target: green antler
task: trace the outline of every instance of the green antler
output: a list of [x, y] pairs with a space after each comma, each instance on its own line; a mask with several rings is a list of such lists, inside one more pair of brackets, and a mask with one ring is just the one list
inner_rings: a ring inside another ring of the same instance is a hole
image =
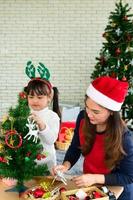
[[27, 75], [30, 79], [33, 78], [35, 78], [35, 68], [31, 61], [28, 61], [27, 64], [25, 71]]
[[44, 77], [46, 80], [49, 80], [50, 76], [50, 72], [49, 71], [45, 66], [43, 63], [39, 63], [39, 65], [37, 69], [38, 73], [39, 71], [40, 76], [43, 80]]

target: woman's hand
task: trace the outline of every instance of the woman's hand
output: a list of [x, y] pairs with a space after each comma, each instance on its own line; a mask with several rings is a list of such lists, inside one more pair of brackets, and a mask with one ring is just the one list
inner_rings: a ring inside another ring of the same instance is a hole
[[57, 165], [52, 168], [51, 173], [54, 177], [55, 176], [57, 171], [59, 170], [60, 171], [63, 173], [67, 172], [71, 166], [70, 162], [66, 161], [61, 165]]
[[98, 174], [83, 174], [83, 175], [75, 177], [74, 176], [72, 180], [76, 183], [75, 184], [78, 186], [76, 187], [85, 187], [90, 186], [97, 183], [102, 184], [104, 184], [105, 178], [104, 180], [104, 175]]

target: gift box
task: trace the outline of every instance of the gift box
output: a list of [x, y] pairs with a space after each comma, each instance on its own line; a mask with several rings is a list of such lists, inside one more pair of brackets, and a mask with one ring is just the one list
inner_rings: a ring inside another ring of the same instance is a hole
[[67, 150], [71, 142], [74, 132], [75, 124], [77, 123], [73, 122], [63, 122], [62, 121], [60, 130], [57, 141], [56, 142], [56, 148], [60, 150]]
[[61, 200], [74, 200], [78, 199], [77, 200], [81, 199], [84, 200], [88, 199], [95, 200], [95, 199], [98, 200], [109, 200], [109, 196], [103, 192], [98, 188], [96, 186], [93, 186], [85, 188], [71, 190], [65, 191], [61, 193]]

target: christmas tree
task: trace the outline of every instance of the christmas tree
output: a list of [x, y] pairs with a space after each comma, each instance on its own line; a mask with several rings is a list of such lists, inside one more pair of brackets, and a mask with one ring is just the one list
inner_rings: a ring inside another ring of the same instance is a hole
[[2, 122], [2, 128], [0, 138], [0, 176], [12, 178], [17, 180], [17, 184], [16, 188], [18, 192], [22, 192], [25, 188], [24, 187], [24, 181], [32, 179], [35, 176], [39, 176], [43, 175], [48, 174], [48, 170], [46, 165], [37, 165], [36, 163], [36, 159], [39, 160], [45, 157], [45, 155], [41, 153], [42, 149], [39, 139], [34, 137], [34, 131], [37, 131], [36, 126], [34, 122], [30, 120], [29, 116], [30, 112], [27, 102], [27, 98], [25, 93], [21, 92], [19, 95], [18, 100], [18, 104], [15, 108], [11, 107], [9, 110], [9, 114], [6, 119]]
[[124, 81], [128, 81], [129, 85], [129, 90], [125, 102], [122, 107], [122, 115], [123, 119], [127, 122], [131, 129], [132, 128], [133, 128], [133, 78], [133, 20], [132, 22], [131, 18], [133, 15], [129, 13], [131, 9], [128, 4], [123, 5], [122, 0], [120, 0], [120, 2], [115, 4], [116, 6], [115, 11], [110, 13], [109, 20], [109, 22], [103, 34], [105, 41], [103, 44], [99, 57], [96, 58], [97, 62], [95, 66], [95, 68], [92, 74], [91, 73], [91, 78], [94, 79], [97, 77], [107, 75], [118, 79]]

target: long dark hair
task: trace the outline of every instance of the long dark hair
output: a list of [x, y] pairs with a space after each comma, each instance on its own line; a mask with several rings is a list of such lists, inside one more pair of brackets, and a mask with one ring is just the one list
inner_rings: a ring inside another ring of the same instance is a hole
[[[123, 157], [126, 154], [123, 148], [122, 139], [124, 132], [125, 127], [126, 127], [120, 116], [120, 113], [116, 111], [111, 111], [112, 113], [113, 114], [109, 116], [105, 133], [105, 141], [104, 145], [105, 153], [105, 161], [106, 165], [109, 169], [113, 169], [119, 162]], [[83, 133], [85, 138], [85, 142], [83, 146], [81, 147], [83, 155], [84, 155], [88, 154], [91, 150], [93, 146], [95, 140], [96, 134], [96, 125], [93, 125], [91, 124], [86, 112], [85, 113], [85, 122], [83, 126]]]
[[32, 80], [31, 78], [31, 80], [28, 84], [24, 89], [24, 91], [25, 91], [27, 95], [35, 95], [33, 94], [40, 95], [44, 95], [48, 96], [52, 98], [53, 107], [53, 111], [57, 113], [61, 121], [61, 114], [59, 106], [59, 92], [57, 88], [58, 87], [52, 87], [49, 81], [41, 79], [36, 78], [38, 79], [34, 79]]

